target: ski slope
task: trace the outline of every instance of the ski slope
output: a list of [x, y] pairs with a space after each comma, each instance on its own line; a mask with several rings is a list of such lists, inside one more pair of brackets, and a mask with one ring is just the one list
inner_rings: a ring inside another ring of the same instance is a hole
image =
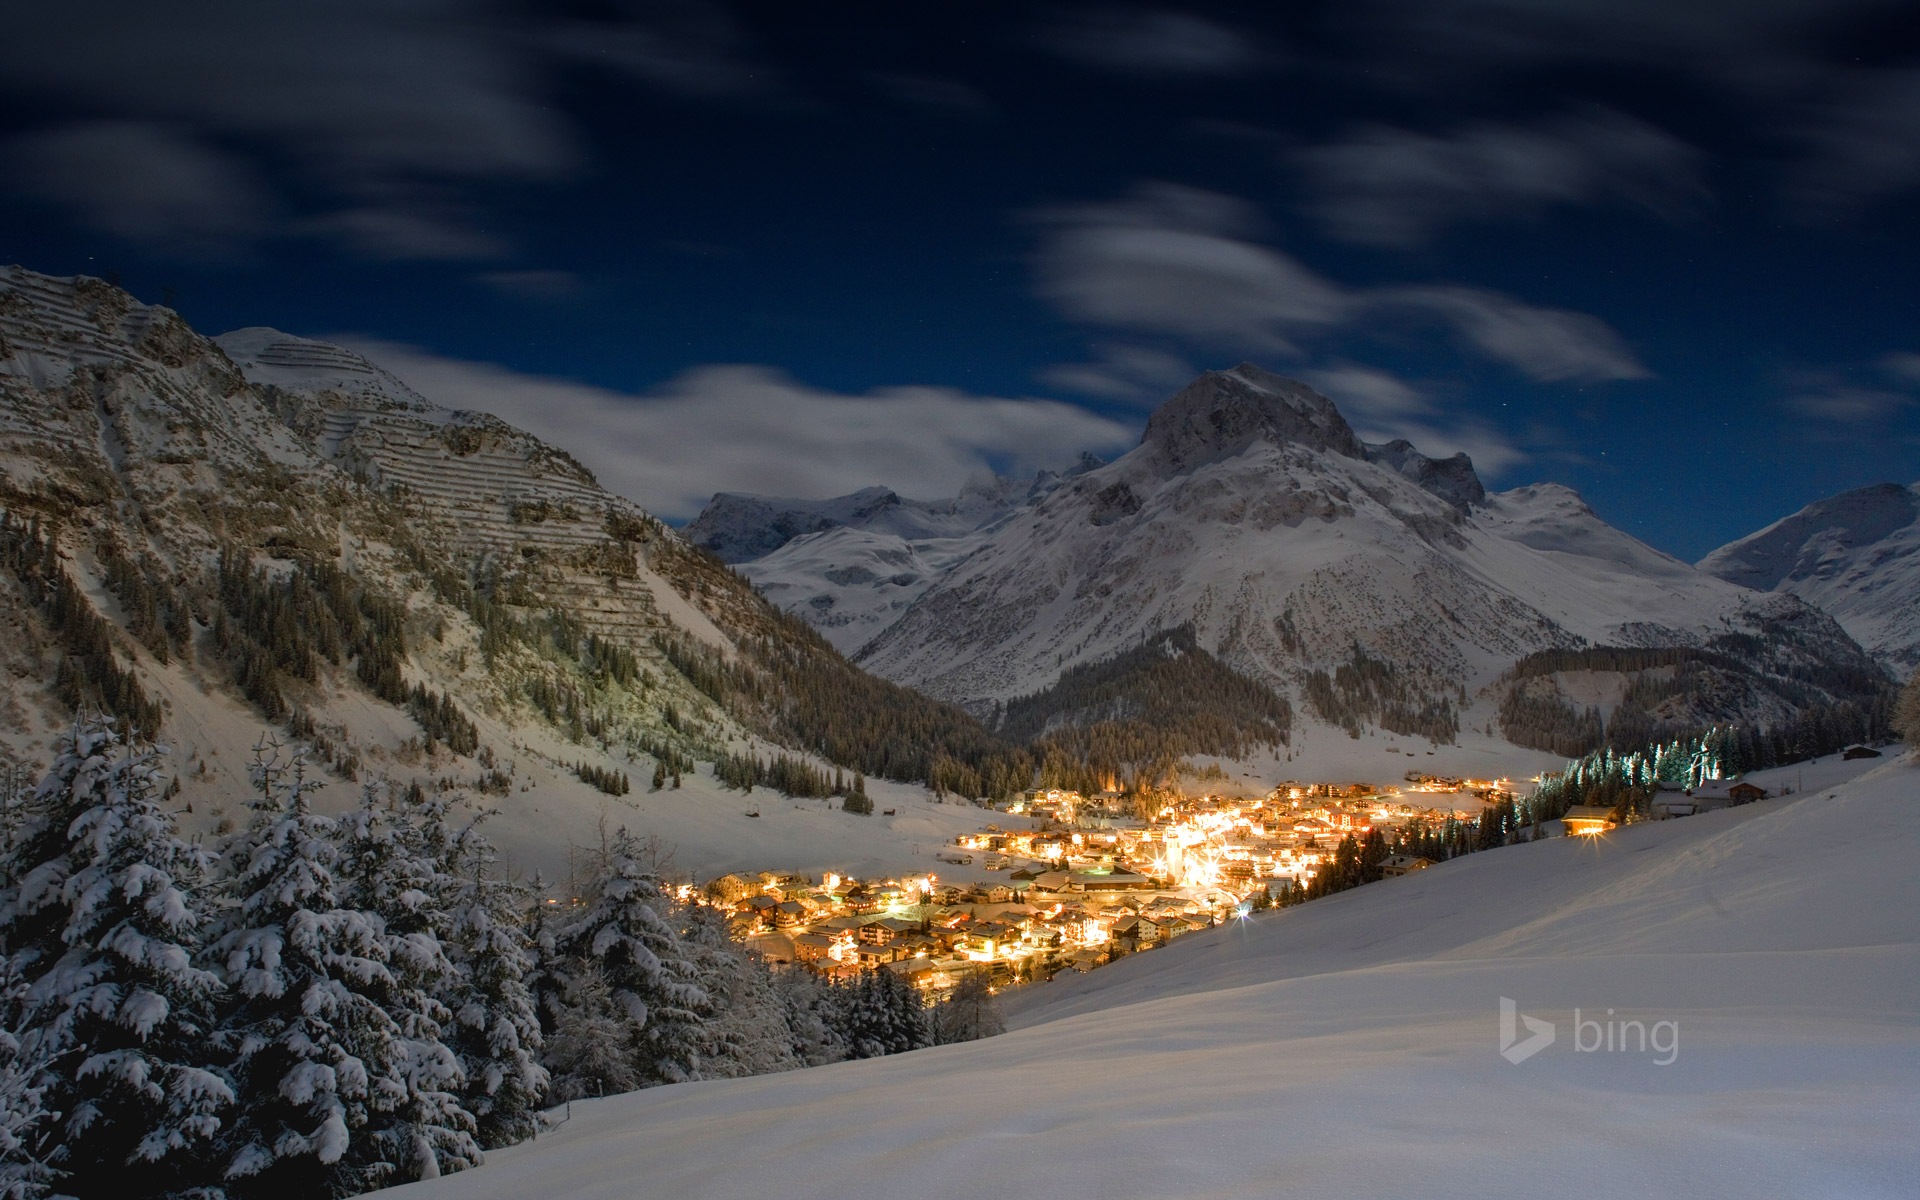
[[[760, 1079], [683, 1085], [582, 1104], [539, 1142], [495, 1153], [481, 1170], [400, 1189], [409, 1200], [562, 1197], [961, 1197], [1040, 1194], [1068, 1197], [1246, 1197], [1413, 1194], [1426, 1197], [1651, 1196], [1909, 1196], [1920, 1159], [1920, 904], [1920, 768], [1910, 756], [1816, 791], [1817, 770], [1801, 794], [1708, 815], [1502, 849], [1194, 937], [1078, 979], [1065, 976], [1009, 1003], [1014, 1031], [995, 1040]], [[1500, 1054], [1500, 998], [1555, 1029], [1554, 1043], [1516, 1063]], [[1625, 1034], [1628, 1050], [1597, 1049], [1609, 1028]], [[1626, 1020], [1656, 1031], [1644, 1050]]]

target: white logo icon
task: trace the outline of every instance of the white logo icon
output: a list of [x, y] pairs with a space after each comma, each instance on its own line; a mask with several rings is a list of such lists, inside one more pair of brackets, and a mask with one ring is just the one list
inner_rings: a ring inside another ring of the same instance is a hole
[[[1499, 998], [1500, 1012], [1500, 1052], [1510, 1063], [1519, 1064], [1554, 1043], [1555, 1038], [1555, 1026], [1550, 1022], [1519, 1013], [1516, 1001], [1504, 996]], [[1519, 1040], [1518, 1026], [1523, 1023], [1530, 1035], [1524, 1042]]]

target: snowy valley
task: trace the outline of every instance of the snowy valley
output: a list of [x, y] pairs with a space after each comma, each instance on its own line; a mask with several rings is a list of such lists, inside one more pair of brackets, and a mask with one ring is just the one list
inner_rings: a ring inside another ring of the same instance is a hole
[[[1913, 1165], [1904, 1132], [1920, 1114], [1913, 1062], [1920, 932], [1910, 900], [1911, 860], [1920, 850], [1919, 774], [1911, 757], [1795, 796], [1695, 818], [1635, 826], [1602, 839], [1561, 839], [1507, 848], [1218, 930], [1087, 976], [1043, 985], [1011, 1002], [1012, 1032], [984, 1042], [755, 1080], [695, 1084], [574, 1105], [559, 1126], [470, 1174], [400, 1191], [418, 1197], [630, 1196], [636, 1187], [689, 1198], [776, 1194], [798, 1197], [971, 1196], [1043, 1186], [1067, 1194], [1257, 1197], [1343, 1193], [1476, 1197], [1736, 1194], [1903, 1196]], [[1528, 1054], [1542, 1025], [1551, 1024], [1553, 1040]], [[1517, 1008], [1503, 1035], [1502, 998]]]

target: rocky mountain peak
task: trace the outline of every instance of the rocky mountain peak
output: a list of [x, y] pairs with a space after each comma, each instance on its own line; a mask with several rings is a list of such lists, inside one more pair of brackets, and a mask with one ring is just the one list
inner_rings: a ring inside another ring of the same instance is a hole
[[1366, 457], [1365, 447], [1331, 401], [1302, 382], [1244, 363], [1229, 371], [1208, 371], [1164, 403], [1150, 417], [1141, 444], [1153, 448], [1171, 471], [1180, 472], [1238, 454], [1255, 443], [1296, 444], [1357, 459]]
[[1406, 439], [1397, 439], [1386, 444], [1366, 444], [1366, 456], [1370, 461], [1394, 471], [1464, 513], [1485, 499], [1486, 491], [1466, 453], [1457, 453], [1445, 459], [1435, 459], [1422, 454]]
[[247, 327], [216, 336], [213, 340], [243, 372], [249, 384], [311, 394], [331, 392], [376, 409], [436, 413], [441, 410], [396, 377], [352, 350], [326, 342], [297, 336], [267, 327]]

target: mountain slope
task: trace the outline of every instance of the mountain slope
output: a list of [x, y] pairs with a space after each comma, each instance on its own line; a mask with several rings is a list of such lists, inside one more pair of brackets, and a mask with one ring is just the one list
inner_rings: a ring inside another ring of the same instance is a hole
[[[1635, 825], [1599, 839], [1554, 839], [1479, 855], [1190, 938], [1073, 981], [1064, 976], [1015, 1001], [1014, 1031], [996, 1039], [783, 1076], [680, 1086], [576, 1104], [560, 1128], [466, 1173], [397, 1192], [409, 1197], [625, 1196], [637, 1178], [676, 1196], [880, 1197], [889, 1195], [968, 1196], [1030, 1189], [1038, 1178], [1062, 1193], [1246, 1197], [1413, 1193], [1434, 1198], [1709, 1194], [1904, 1196], [1920, 1157], [1902, 1134], [1920, 1108], [1911, 1050], [1920, 1007], [1909, 981], [1920, 968], [1920, 929], [1906, 865], [1920, 849], [1920, 812], [1909, 803], [1916, 769], [1910, 759], [1830, 790], [1682, 820]], [[1498, 1038], [1501, 997], [1556, 1027], [1554, 1043], [1519, 1064], [1503, 1059]], [[1631, 1048], [1600, 1050], [1610, 1024]], [[1650, 1031], [1644, 1050], [1627, 1021]]]
[[[206, 340], [170, 313], [93, 279], [54, 279], [17, 268], [0, 269], [0, 501], [9, 569], [0, 573], [1, 752], [31, 763], [78, 703], [108, 704], [174, 745], [176, 767], [215, 800], [200, 824], [237, 819], [250, 747], [264, 735], [309, 752], [341, 805], [369, 778], [461, 790], [499, 813], [502, 840], [550, 870], [564, 866], [568, 841], [589, 842], [603, 813], [616, 823], [641, 810], [653, 777], [737, 809], [695, 766], [725, 754], [769, 757], [783, 746], [830, 753], [871, 775], [923, 780], [941, 754], [981, 759], [999, 746], [965, 715], [856, 672], [809, 630], [767, 604], [740, 578], [633, 504], [606, 491], [570, 456], [492, 417], [435, 407], [376, 365], [337, 347], [258, 328]], [[864, 858], [927, 835], [919, 827], [875, 840], [868, 830], [838, 839]], [[577, 765], [628, 776], [637, 787], [609, 796], [574, 777]], [[820, 799], [821, 821], [858, 821]]]
[[1700, 570], [1745, 587], [1790, 593], [1826, 611], [1900, 679], [1920, 667], [1920, 535], [1920, 485], [1884, 484], [1850, 491], [1814, 503], [1768, 527], [1715, 550], [1698, 563]]

